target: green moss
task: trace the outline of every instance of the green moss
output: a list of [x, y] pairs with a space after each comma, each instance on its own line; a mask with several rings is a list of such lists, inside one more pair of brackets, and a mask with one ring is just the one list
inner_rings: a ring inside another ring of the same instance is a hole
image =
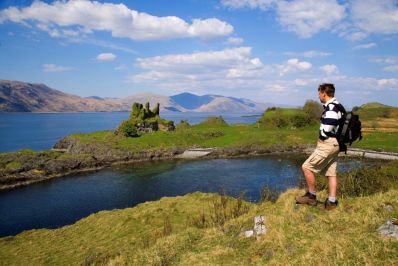
[[15, 170], [21, 167], [21, 163], [16, 161], [11, 161], [13, 162], [9, 162], [6, 166], [5, 168], [9, 170]]

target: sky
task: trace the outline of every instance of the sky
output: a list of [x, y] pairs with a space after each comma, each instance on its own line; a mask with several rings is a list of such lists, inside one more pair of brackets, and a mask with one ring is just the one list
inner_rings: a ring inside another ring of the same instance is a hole
[[250, 99], [257, 102], [267, 102], [299, 106], [309, 99], [318, 99], [317, 88], [320, 83], [335, 83], [337, 100], [349, 107], [376, 101], [398, 107], [398, 1], [388, 0], [353, 0], [347, 1], [325, 0], [169, 0], [91, 1], [87, 0], [55, 1], [0, 0], [0, 79], [46, 84], [52, 88], [80, 96], [122, 97], [145, 92], [170, 95], [187, 92], [199, 95], [213, 94]]

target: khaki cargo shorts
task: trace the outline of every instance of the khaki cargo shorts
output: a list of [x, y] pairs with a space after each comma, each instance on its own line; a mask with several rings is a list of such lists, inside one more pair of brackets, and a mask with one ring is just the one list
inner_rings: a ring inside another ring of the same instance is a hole
[[337, 166], [337, 162], [339, 151], [339, 145], [336, 138], [329, 138], [323, 141], [319, 139], [316, 148], [307, 160], [303, 163], [302, 167], [310, 170], [315, 173], [319, 173], [326, 176], [337, 176], [337, 172], [336, 170]]

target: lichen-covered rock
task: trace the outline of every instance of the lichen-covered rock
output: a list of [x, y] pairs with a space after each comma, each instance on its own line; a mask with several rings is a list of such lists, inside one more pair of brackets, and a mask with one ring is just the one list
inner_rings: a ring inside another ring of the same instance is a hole
[[384, 224], [380, 226], [377, 230], [379, 234], [396, 238], [398, 241], [398, 220], [396, 219], [389, 219]]

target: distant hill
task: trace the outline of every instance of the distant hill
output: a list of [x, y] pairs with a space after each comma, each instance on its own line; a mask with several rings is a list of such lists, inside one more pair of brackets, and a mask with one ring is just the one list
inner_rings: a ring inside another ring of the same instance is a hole
[[210, 95], [199, 96], [189, 93], [182, 93], [177, 95], [169, 97], [177, 103], [184, 108], [192, 110], [192, 109], [196, 109], [202, 107], [200, 106], [205, 105], [209, 103], [213, 100], [213, 97], [209, 96]]
[[234, 112], [239, 113], [258, 112], [262, 112], [267, 108], [275, 105], [270, 103], [258, 103], [247, 99], [221, 96], [222, 95], [206, 95], [200, 96], [186, 92], [172, 96], [167, 96], [151, 93], [141, 93], [122, 98], [102, 98], [97, 96], [83, 97], [65, 93], [42, 84], [35, 84], [16, 81], [0, 80], [0, 112], [68, 112], [129, 111], [134, 102], [146, 103], [149, 102], [152, 107], [159, 101], [162, 112]]
[[91, 97], [85, 98], [52, 89], [43, 84], [34, 84], [16, 81], [0, 80], [0, 111], [5, 112], [74, 112], [107, 111], [119, 111], [124, 107], [118, 102]]
[[360, 106], [361, 109], [372, 108], [395, 108], [391, 106], [390, 106], [377, 102], [369, 102], [371, 103], [367, 103]]

